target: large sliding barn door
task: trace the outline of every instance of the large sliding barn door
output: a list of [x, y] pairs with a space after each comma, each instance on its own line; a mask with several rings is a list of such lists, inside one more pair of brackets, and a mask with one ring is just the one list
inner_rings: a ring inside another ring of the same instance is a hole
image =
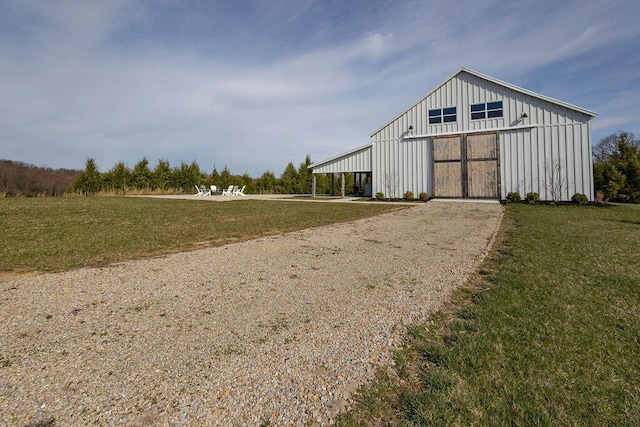
[[473, 198], [498, 198], [498, 164], [497, 141], [497, 135], [493, 132], [492, 134], [466, 135], [466, 169], [467, 193], [466, 197]]
[[499, 184], [497, 142], [497, 135], [493, 133], [476, 135], [435, 137], [433, 141], [434, 176], [434, 197], [460, 198], [499, 198], [498, 188]]
[[434, 174], [434, 197], [446, 197], [459, 198], [463, 197], [462, 174], [462, 163], [461, 140], [461, 136], [450, 136], [446, 137], [434, 137], [433, 144]]

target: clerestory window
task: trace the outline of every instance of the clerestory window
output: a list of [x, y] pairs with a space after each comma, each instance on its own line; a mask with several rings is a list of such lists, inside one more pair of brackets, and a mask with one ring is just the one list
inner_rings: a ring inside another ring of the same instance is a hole
[[429, 124], [435, 124], [455, 122], [457, 121], [457, 107], [449, 107], [447, 108], [433, 109], [428, 111], [429, 119]]
[[492, 118], [503, 117], [503, 101], [495, 101], [493, 102], [474, 104], [471, 105], [471, 119], [474, 120]]

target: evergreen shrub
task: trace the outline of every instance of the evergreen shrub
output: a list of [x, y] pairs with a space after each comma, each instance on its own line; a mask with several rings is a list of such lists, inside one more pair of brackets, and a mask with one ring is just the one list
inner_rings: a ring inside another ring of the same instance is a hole
[[586, 195], [581, 193], [576, 193], [572, 196], [571, 201], [579, 205], [586, 205], [589, 203], [588, 199]]
[[535, 192], [530, 192], [526, 194], [526, 201], [530, 204], [536, 204], [539, 200], [539, 194]]
[[506, 198], [507, 202], [512, 203], [520, 203], [522, 199], [521, 200], [521, 196], [519, 192], [509, 192]]

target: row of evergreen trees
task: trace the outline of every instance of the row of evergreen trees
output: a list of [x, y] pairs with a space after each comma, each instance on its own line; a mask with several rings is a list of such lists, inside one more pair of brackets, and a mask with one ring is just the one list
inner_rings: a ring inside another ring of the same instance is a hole
[[[194, 191], [194, 185], [204, 185], [208, 187], [213, 184], [223, 189], [231, 185], [246, 186], [246, 193], [311, 194], [312, 175], [308, 167], [312, 162], [308, 154], [304, 161], [296, 168], [293, 162], [289, 163], [279, 178], [271, 171], [264, 172], [257, 180], [246, 174], [240, 175], [232, 175], [226, 166], [220, 173], [215, 166], [211, 174], [204, 173], [195, 161], [190, 164], [184, 162], [172, 168], [167, 160], [160, 160], [152, 169], [146, 157], [141, 160], [131, 169], [123, 162], [119, 162], [107, 172], [101, 173], [98, 169], [94, 159], [88, 159], [84, 170], [79, 174], [74, 186], [74, 190], [87, 195], [102, 192], [111, 192], [120, 193], [128, 191], [149, 192], [179, 192], [188, 193]], [[640, 141], [632, 133], [620, 131], [602, 139], [593, 149], [596, 199], [623, 202], [640, 203]], [[332, 176], [317, 175], [316, 194], [328, 194], [332, 192], [332, 186], [338, 190], [341, 184], [339, 178], [332, 182]], [[349, 190], [353, 185], [353, 174], [346, 174], [345, 187]]]
[[640, 203], [640, 141], [630, 132], [619, 131], [604, 138], [593, 149], [594, 165], [594, 176], [596, 195], [597, 200], [599, 192], [602, 199], [611, 201], [620, 202]]
[[[194, 185], [215, 185], [219, 188], [226, 188], [230, 185], [246, 186], [245, 192], [250, 193], [309, 194], [312, 190], [312, 174], [308, 167], [312, 162], [308, 154], [304, 161], [296, 168], [293, 162], [289, 163], [279, 178], [271, 171], [267, 171], [255, 180], [246, 173], [239, 175], [232, 174], [226, 166], [219, 172], [215, 166], [210, 174], [203, 171], [195, 161], [189, 164], [185, 162], [173, 167], [165, 160], [161, 160], [152, 168], [146, 156], [130, 169], [122, 160], [105, 173], [100, 172], [93, 158], [87, 159], [85, 168], [78, 176], [73, 188], [75, 192], [89, 195], [103, 192], [112, 193], [141, 192], [170, 193], [189, 193], [194, 191]], [[317, 175], [316, 188], [317, 194], [327, 194], [332, 192], [331, 176]], [[349, 189], [353, 182], [353, 177], [349, 175], [345, 184]], [[338, 189], [340, 184], [339, 179], [333, 183]]]

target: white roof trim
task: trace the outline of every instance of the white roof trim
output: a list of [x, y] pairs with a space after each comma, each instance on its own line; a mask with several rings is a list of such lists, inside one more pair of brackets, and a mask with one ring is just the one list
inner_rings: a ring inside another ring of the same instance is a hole
[[386, 127], [404, 115], [412, 108], [460, 73], [465, 72], [498, 85], [500, 85], [521, 93], [549, 102], [568, 108], [593, 117], [597, 115], [596, 113], [556, 99], [549, 97], [540, 94], [520, 87], [463, 67], [436, 86], [415, 102], [408, 108], [370, 134], [370, 137], [372, 137]]
[[415, 139], [419, 139], [435, 137], [440, 136], [448, 136], [453, 135], [491, 133], [491, 132], [508, 131], [514, 130], [529, 129], [539, 127], [541, 126], [537, 124], [530, 124], [528, 125], [524, 125], [508, 127], [493, 128], [487, 129], [482, 129], [463, 131], [456, 131], [436, 133], [415, 135], [409, 135], [405, 136], [400, 140]]
[[329, 163], [342, 157], [345, 157], [356, 152], [369, 148], [374, 144], [372, 143], [368, 143], [368, 144], [361, 146], [343, 153], [324, 160], [316, 163], [311, 164], [307, 167], [310, 169], [321, 166], [325, 164]]

